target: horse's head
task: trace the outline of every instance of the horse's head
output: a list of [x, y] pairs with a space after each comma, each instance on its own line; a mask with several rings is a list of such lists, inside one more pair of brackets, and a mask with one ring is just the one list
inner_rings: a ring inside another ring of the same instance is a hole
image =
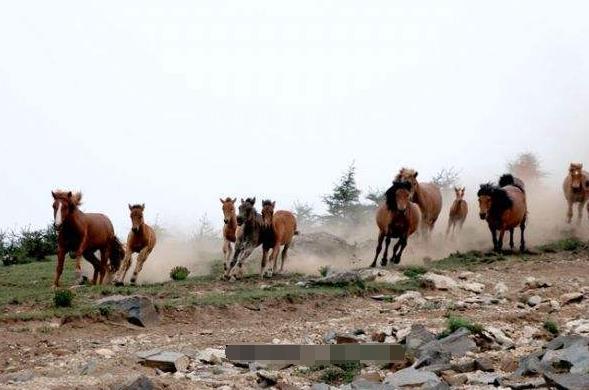
[[222, 209], [224, 217], [224, 223], [227, 224], [236, 216], [235, 207], [236, 198], [232, 199], [228, 196], [224, 201], [221, 197], [220, 200], [222, 204]]
[[248, 198], [244, 201], [242, 198], [241, 203], [238, 209], [237, 222], [238, 226], [240, 226], [247, 221], [254, 218], [256, 211], [254, 207], [255, 203], [255, 197], [253, 198]]
[[54, 216], [54, 225], [57, 230], [59, 230], [72, 211], [81, 203], [82, 194], [79, 192], [75, 193], [62, 191], [52, 191], [52, 195], [54, 200], [53, 204]]
[[418, 183], [417, 180], [418, 172], [412, 169], [406, 168], [401, 168], [399, 172], [395, 178], [394, 181], [405, 182], [409, 182], [411, 185], [411, 196], [413, 196], [416, 187]]
[[479, 215], [481, 220], [485, 220], [488, 216], [492, 206], [493, 200], [493, 196], [497, 189], [492, 183], [488, 183], [484, 184], [481, 184], [478, 193], [477, 193], [479, 205]]
[[458, 200], [463, 200], [465, 192], [465, 187], [463, 186], [461, 187], [455, 187], [454, 189], [457, 201]]
[[571, 180], [571, 189], [575, 192], [579, 192], [583, 191], [586, 183], [584, 183], [583, 167], [583, 163], [571, 163], [569, 167], [569, 173]]
[[261, 211], [263, 222], [264, 227], [268, 227], [272, 225], [273, 215], [274, 214], [275, 202], [273, 202], [269, 200], [264, 200], [262, 203], [262, 211]]
[[132, 231], [135, 233], [139, 232], [144, 222], [144, 218], [143, 213], [145, 208], [145, 204], [139, 204], [133, 205], [129, 204], [130, 216], [132, 223]]
[[399, 211], [403, 213], [408, 209], [411, 198], [411, 190], [412, 186], [409, 181], [403, 181], [397, 180], [393, 182], [393, 186], [386, 192], [386, 199], [387, 207], [392, 211]]

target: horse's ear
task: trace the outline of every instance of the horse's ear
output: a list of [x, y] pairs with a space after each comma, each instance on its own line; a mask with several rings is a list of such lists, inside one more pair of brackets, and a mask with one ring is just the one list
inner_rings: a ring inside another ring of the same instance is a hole
[[256, 198], [255, 196], [252, 200], [252, 205], [254, 205], [256, 200]]
[[418, 172], [416, 171], [413, 177], [416, 178], [417, 178], [418, 174]]
[[144, 202], [141, 206], [142, 212], [145, 208], [145, 205]]
[[132, 210], [133, 208], [131, 204], [128, 204], [129, 210]]
[[219, 198], [220, 202], [223, 204], [224, 204], [224, 200], [221, 198]]
[[55, 200], [57, 198], [55, 192], [53, 191], [51, 191], [52, 196]]
[[238, 198], [234, 198], [232, 201], [232, 203], [236, 203], [237, 199]]
[[68, 195], [68, 198], [72, 198], [72, 194], [73, 195], [71, 191], [69, 191], [67, 195]]
[[273, 207], [275, 207], [276, 203], [276, 201], [273, 201], [272, 204]]
[[244, 203], [244, 199], [242, 197], [241, 199], [241, 203]]

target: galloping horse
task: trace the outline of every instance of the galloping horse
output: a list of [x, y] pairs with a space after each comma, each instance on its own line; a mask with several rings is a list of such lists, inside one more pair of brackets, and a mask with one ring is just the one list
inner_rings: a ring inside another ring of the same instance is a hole
[[432, 231], [442, 209], [442, 197], [440, 189], [433, 183], [419, 183], [417, 180], [418, 172], [412, 169], [402, 168], [394, 179], [396, 181], [407, 181], [411, 183], [411, 201], [415, 202], [419, 207], [422, 219], [421, 228], [422, 233], [425, 239], [429, 239]]
[[126, 247], [126, 254], [121, 268], [115, 279], [115, 285], [123, 285], [126, 274], [130, 267], [133, 253], [138, 253], [136, 264], [130, 283], [135, 284], [138, 276], [147, 258], [155, 246], [156, 242], [156, 235], [154, 229], [145, 223], [143, 213], [145, 208], [145, 204], [129, 205], [130, 215], [132, 223], [132, 228], [128, 235]]
[[235, 208], [235, 203], [237, 199], [232, 199], [228, 196], [224, 201], [221, 197], [222, 209], [224, 217], [223, 237], [224, 241], [223, 245], [224, 263], [224, 272], [228, 272], [229, 264], [231, 260], [231, 256], [233, 252], [232, 243], [235, 243], [237, 239], [237, 220]]
[[410, 201], [412, 183], [405, 181], [394, 181], [392, 186], [386, 191], [386, 202], [380, 205], [377, 211], [376, 220], [379, 231], [378, 242], [374, 259], [370, 267], [375, 267], [379, 255], [382, 249], [383, 240], [386, 238], [384, 255], [381, 261], [381, 266], [386, 266], [389, 246], [392, 238], [399, 238], [398, 242], [394, 245], [393, 254], [391, 261], [396, 264], [400, 262], [402, 253], [407, 244], [407, 239], [417, 230], [421, 216], [418, 206]]
[[[124, 255], [124, 248], [115, 235], [112, 223], [106, 215], [95, 213], [84, 213], [77, 207], [81, 204], [82, 194], [62, 191], [52, 191], [54, 215], [54, 225], [58, 233], [57, 263], [53, 287], [59, 287], [59, 281], [63, 270], [66, 253], [72, 250], [75, 254], [76, 264], [76, 274], [78, 281], [82, 282], [81, 260], [82, 256], [93, 265], [94, 271], [92, 283], [96, 285], [98, 277], [101, 285], [106, 274], [111, 274], [116, 272]], [[100, 260], [95, 256], [95, 251], [100, 251]], [[108, 267], [110, 258], [110, 269]]]
[[251, 254], [253, 250], [262, 244], [266, 232], [264, 231], [263, 222], [261, 214], [257, 212], [254, 206], [256, 198], [241, 199], [241, 203], [238, 209], [239, 213], [236, 219], [238, 227], [241, 227], [241, 233], [237, 235], [234, 255], [229, 267], [224, 274], [225, 278], [230, 278], [235, 276], [239, 277], [243, 276], [243, 263]]
[[450, 209], [449, 214], [449, 219], [447, 228], [446, 232], [446, 236], [448, 236], [452, 228], [452, 233], [453, 235], [457, 224], [461, 230], [462, 228], [468, 213], [468, 206], [467, 202], [463, 199], [465, 192], [465, 187], [455, 187], [454, 189], [456, 197]]
[[[479, 199], [480, 218], [487, 221], [490, 230], [492, 234], [493, 245], [495, 251], [501, 251], [502, 249], [505, 231], [509, 231], [510, 235], [510, 247], [513, 251], [514, 245], [514, 229], [519, 226], [521, 232], [520, 251], [525, 252], [525, 239], [524, 232], [526, 227], [527, 211], [526, 197], [525, 193], [519, 186], [510, 184], [500, 187], [490, 183], [481, 185], [477, 195]], [[497, 230], [499, 230], [499, 238], [497, 238]]]
[[563, 183], [563, 190], [565, 198], [568, 204], [567, 217], [567, 223], [571, 223], [573, 215], [573, 204], [578, 202], [578, 208], [577, 223], [580, 223], [582, 218], [583, 208], [589, 197], [589, 173], [583, 170], [583, 163], [571, 163], [569, 167], [569, 172]]
[[263, 278], [266, 274], [266, 260], [269, 249], [272, 249], [269, 261], [270, 269], [267, 275], [271, 277], [273, 272], [277, 273], [277, 259], [280, 251], [280, 247], [283, 246], [281, 264], [279, 273], [282, 273], [285, 262], [287, 258], [287, 253], [292, 241], [293, 237], [298, 234], [296, 218], [293, 213], [283, 210], [274, 211], [275, 203], [269, 200], [262, 201], [262, 212], [263, 224], [266, 234], [263, 234], [263, 253], [261, 269], [261, 277]]

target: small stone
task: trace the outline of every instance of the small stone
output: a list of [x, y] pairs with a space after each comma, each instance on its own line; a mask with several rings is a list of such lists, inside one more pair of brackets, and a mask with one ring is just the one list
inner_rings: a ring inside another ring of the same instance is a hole
[[468, 271], [462, 271], [458, 276], [458, 278], [462, 280], [466, 280], [470, 278], [474, 275], [474, 272]]
[[386, 333], [382, 332], [376, 332], [371, 335], [371, 340], [376, 342], [381, 343], [385, 342], [387, 336]]
[[498, 282], [495, 286], [494, 289], [495, 295], [500, 298], [504, 298], [508, 292], [509, 290], [506, 284], [502, 282]]
[[572, 293], [568, 293], [561, 295], [560, 299], [562, 303], [563, 306], [568, 304], [577, 303], [582, 301], [584, 297], [584, 294], [579, 292], [576, 292]]
[[465, 282], [460, 285], [460, 287], [464, 290], [472, 292], [479, 294], [483, 292], [485, 287], [485, 285], [481, 283], [473, 282]]
[[493, 362], [490, 358], [486, 357], [480, 357], [476, 359], [475, 360], [475, 366], [477, 370], [488, 372], [494, 371], [494, 366]]
[[96, 349], [94, 352], [98, 355], [103, 357], [107, 359], [109, 359], [113, 357], [115, 353], [112, 350], [104, 348], [100, 348], [102, 349]]
[[150, 350], [152, 351], [140, 352], [135, 355], [140, 359], [140, 363], [145, 366], [159, 369], [165, 372], [175, 372], [179, 371], [183, 372], [187, 370], [189, 363], [189, 357], [183, 354], [176, 352], [170, 352], [166, 351], [162, 352], [157, 350]]
[[426, 282], [426, 285], [432, 288], [440, 290], [449, 290], [458, 287], [458, 284], [451, 278], [447, 276], [437, 274], [430, 272], [428, 272], [422, 276], [422, 281]]
[[140, 376], [129, 380], [123, 384], [118, 386], [112, 387], [117, 390], [152, 390], [156, 389], [155, 385], [149, 378], [144, 375], [140, 375]]
[[96, 371], [97, 365], [97, 360], [93, 359], [84, 364], [80, 370], [80, 374], [79, 375], [83, 376], [87, 375], [91, 375]]
[[504, 356], [503, 356], [500, 363], [500, 367], [501, 371], [506, 372], [513, 372], [517, 369], [518, 365], [518, 361], [516, 360], [512, 354], [508, 354]]
[[528, 298], [527, 303], [529, 306], [534, 307], [538, 305], [542, 302], [542, 298], [540, 296], [536, 295], [535, 295]]
[[260, 370], [255, 373], [258, 377], [257, 381], [260, 386], [265, 388], [266, 387], [270, 387], [276, 385], [278, 381], [278, 377], [276, 373], [272, 373], [268, 371], [264, 370]]

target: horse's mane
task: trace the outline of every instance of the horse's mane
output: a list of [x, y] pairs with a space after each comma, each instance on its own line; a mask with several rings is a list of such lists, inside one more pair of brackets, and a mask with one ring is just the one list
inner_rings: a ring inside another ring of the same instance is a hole
[[255, 203], [255, 199], [256, 201], [255, 197], [253, 198], [246, 198], [245, 203], [249, 203], [253, 206]]
[[395, 195], [397, 190], [402, 189], [409, 191], [411, 191], [411, 183], [407, 181], [403, 180], [395, 180], [390, 188], [385, 192], [386, 202], [387, 208], [391, 211], [396, 211], [397, 207]]
[[271, 200], [267, 199], [262, 201], [262, 205], [263, 207], [266, 206], [270, 206], [274, 203]]
[[508, 185], [510, 185], [514, 186], [518, 188], [523, 192], [525, 193], [525, 186], [522, 180], [508, 173], [501, 176], [498, 183], [500, 187], [504, 187]]
[[141, 204], [133, 204], [135, 205], [131, 205], [131, 209], [143, 209], [143, 205]]
[[[63, 200], [67, 200], [70, 204], [72, 206], [80, 206], [82, 203], [82, 194], [80, 191], [76, 192], [67, 191], [61, 190], [52, 191], [55, 198], [58, 198]], [[70, 193], [72, 194], [70, 198]]]
[[400, 181], [405, 180], [409, 177], [413, 177], [417, 174], [416, 170], [410, 168], [402, 167], [397, 174], [394, 179], [396, 181]]
[[505, 211], [513, 206], [513, 201], [509, 196], [506, 190], [491, 183], [487, 183], [485, 184], [481, 184], [476, 196], [490, 196], [492, 201], [490, 213], [493, 214]]
[[226, 202], [231, 202], [232, 200], [232, 198], [230, 197], [225, 197], [227, 198], [223, 201]]

